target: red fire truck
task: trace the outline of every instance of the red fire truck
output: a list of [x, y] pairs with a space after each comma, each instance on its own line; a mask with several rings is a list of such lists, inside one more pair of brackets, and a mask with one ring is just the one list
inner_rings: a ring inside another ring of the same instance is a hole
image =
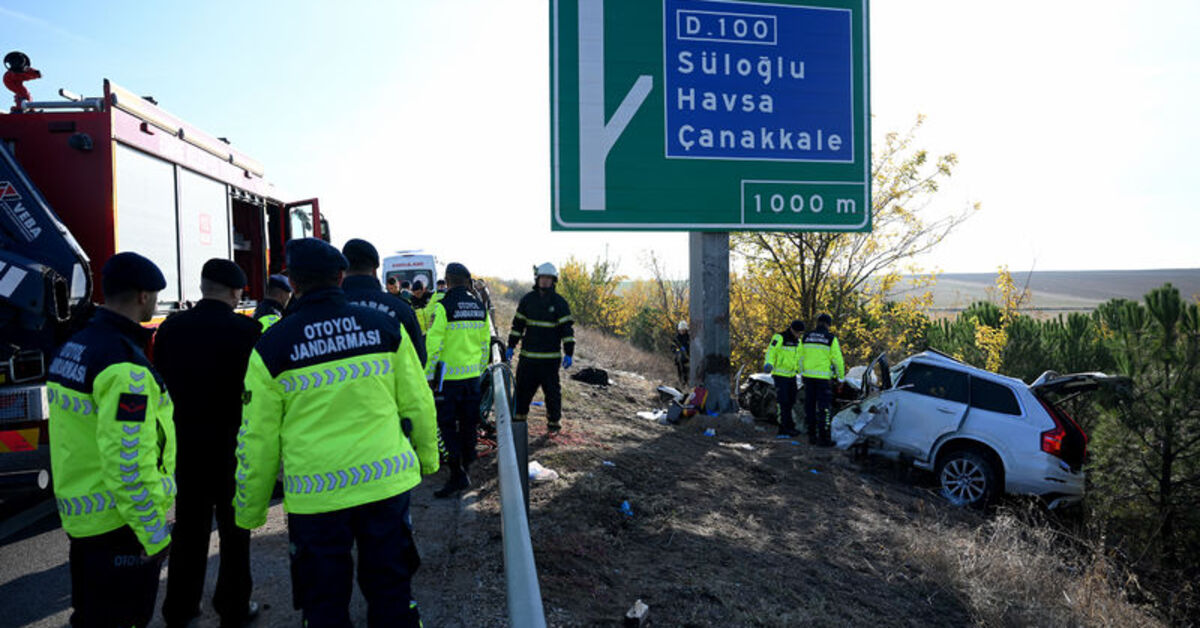
[[199, 300], [199, 280], [202, 263], [213, 257], [232, 259], [242, 267], [249, 279], [246, 307], [262, 297], [269, 274], [283, 271], [284, 245], [290, 238], [315, 236], [328, 240], [329, 230], [316, 199], [287, 202], [263, 176], [262, 165], [219, 139], [169, 114], [149, 98], [143, 98], [106, 80], [101, 97], [81, 98], [60, 90], [63, 100], [39, 102], [19, 99], [12, 113], [0, 113], [0, 488], [48, 486], [46, 369], [58, 345], [85, 322], [100, 297], [99, 266], [117, 251], [137, 251], [161, 267], [168, 285], [160, 294], [159, 317]]

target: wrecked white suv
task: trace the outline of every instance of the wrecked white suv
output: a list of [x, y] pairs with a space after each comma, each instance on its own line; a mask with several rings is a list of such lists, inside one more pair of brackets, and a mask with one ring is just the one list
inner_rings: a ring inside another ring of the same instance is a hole
[[1051, 509], [1080, 501], [1083, 497], [1088, 438], [1078, 424], [1060, 407], [1061, 401], [1106, 385], [1128, 385], [1128, 378], [1089, 373], [1062, 376], [1048, 371], [1031, 384], [968, 365], [940, 352], [928, 351], [912, 356], [889, 369], [884, 355], [861, 374], [861, 400], [836, 413], [832, 432], [840, 448], [860, 447], [868, 453], [909, 461], [916, 467], [933, 471], [943, 496], [956, 505], [983, 506], [1002, 493], [1042, 496]]

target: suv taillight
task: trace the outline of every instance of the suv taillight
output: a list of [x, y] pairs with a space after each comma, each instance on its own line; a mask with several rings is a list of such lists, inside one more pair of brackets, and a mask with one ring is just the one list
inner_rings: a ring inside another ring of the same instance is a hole
[[1052, 411], [1049, 412], [1055, 424], [1054, 429], [1041, 432], [1041, 449], [1045, 452], [1057, 457], [1062, 458], [1062, 441], [1066, 435], [1066, 431]]
[[[1071, 463], [1073, 467], [1087, 459], [1087, 446], [1089, 438], [1079, 425], [1064, 411], [1050, 404], [1045, 399], [1038, 399], [1054, 423], [1054, 428], [1041, 432], [1041, 450], [1054, 456]], [[1078, 461], [1068, 459], [1063, 450], [1064, 442], [1068, 437], [1068, 431], [1063, 422], [1064, 420], [1070, 422], [1070, 426], [1082, 437], [1081, 447], [1082, 451]]]

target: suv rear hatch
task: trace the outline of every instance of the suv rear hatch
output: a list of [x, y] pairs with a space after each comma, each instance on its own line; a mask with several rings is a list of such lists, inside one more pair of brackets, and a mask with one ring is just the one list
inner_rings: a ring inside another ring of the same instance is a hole
[[1120, 392], [1129, 388], [1131, 381], [1128, 377], [1109, 375], [1097, 372], [1060, 375], [1052, 371], [1046, 371], [1029, 387], [1041, 402], [1055, 423], [1055, 427], [1042, 433], [1041, 449], [1061, 459], [1074, 471], [1078, 471], [1086, 461], [1088, 437], [1081, 427], [1060, 405], [1083, 394], [1106, 388]]

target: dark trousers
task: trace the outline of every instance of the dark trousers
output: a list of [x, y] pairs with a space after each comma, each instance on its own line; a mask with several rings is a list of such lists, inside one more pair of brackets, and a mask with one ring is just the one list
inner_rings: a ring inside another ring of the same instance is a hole
[[131, 528], [123, 527], [115, 531], [92, 537], [70, 538], [69, 559], [73, 613], [69, 623], [76, 628], [113, 628], [134, 626], [140, 628], [148, 625], [153, 615], [162, 563], [167, 551], [161, 551], [154, 557], [142, 557], [143, 548]]
[[803, 378], [805, 397], [806, 428], [810, 442], [824, 442], [830, 439], [832, 395], [830, 379]]
[[209, 541], [215, 514], [220, 542], [219, 571], [213, 599], [213, 606], [225, 624], [236, 624], [243, 620], [249, 605], [252, 585], [249, 554], [250, 532], [236, 526], [233, 505], [233, 472], [223, 473], [222, 467], [203, 470], [215, 477], [195, 479], [188, 474], [177, 474], [179, 491], [176, 503], [176, 523], [172, 533], [172, 549], [168, 569], [167, 591], [163, 607], [163, 615], [168, 625], [181, 625], [199, 612], [207, 569]]
[[520, 415], [528, 414], [530, 402], [540, 386], [543, 391], [549, 424], [557, 424], [561, 419], [561, 388], [559, 378], [560, 359], [522, 358], [518, 365], [514, 392], [515, 414]]
[[419, 627], [419, 614], [411, 596], [411, 578], [421, 564], [412, 537], [409, 491], [390, 498], [346, 509], [317, 514], [288, 514], [294, 606], [302, 610], [304, 625], [309, 628], [350, 627], [349, 606], [353, 589], [354, 567], [351, 549], [357, 543], [358, 553], [357, 575], [359, 587], [368, 605], [368, 627]]
[[779, 428], [781, 432], [795, 430], [795, 423], [793, 413], [797, 395], [797, 384], [795, 376], [773, 376], [774, 385], [776, 390], [779, 416]]
[[480, 380], [475, 378], [463, 380], [448, 380], [443, 383], [442, 391], [437, 400], [437, 420], [451, 465], [461, 465], [464, 470], [475, 460], [477, 433], [482, 395]]

